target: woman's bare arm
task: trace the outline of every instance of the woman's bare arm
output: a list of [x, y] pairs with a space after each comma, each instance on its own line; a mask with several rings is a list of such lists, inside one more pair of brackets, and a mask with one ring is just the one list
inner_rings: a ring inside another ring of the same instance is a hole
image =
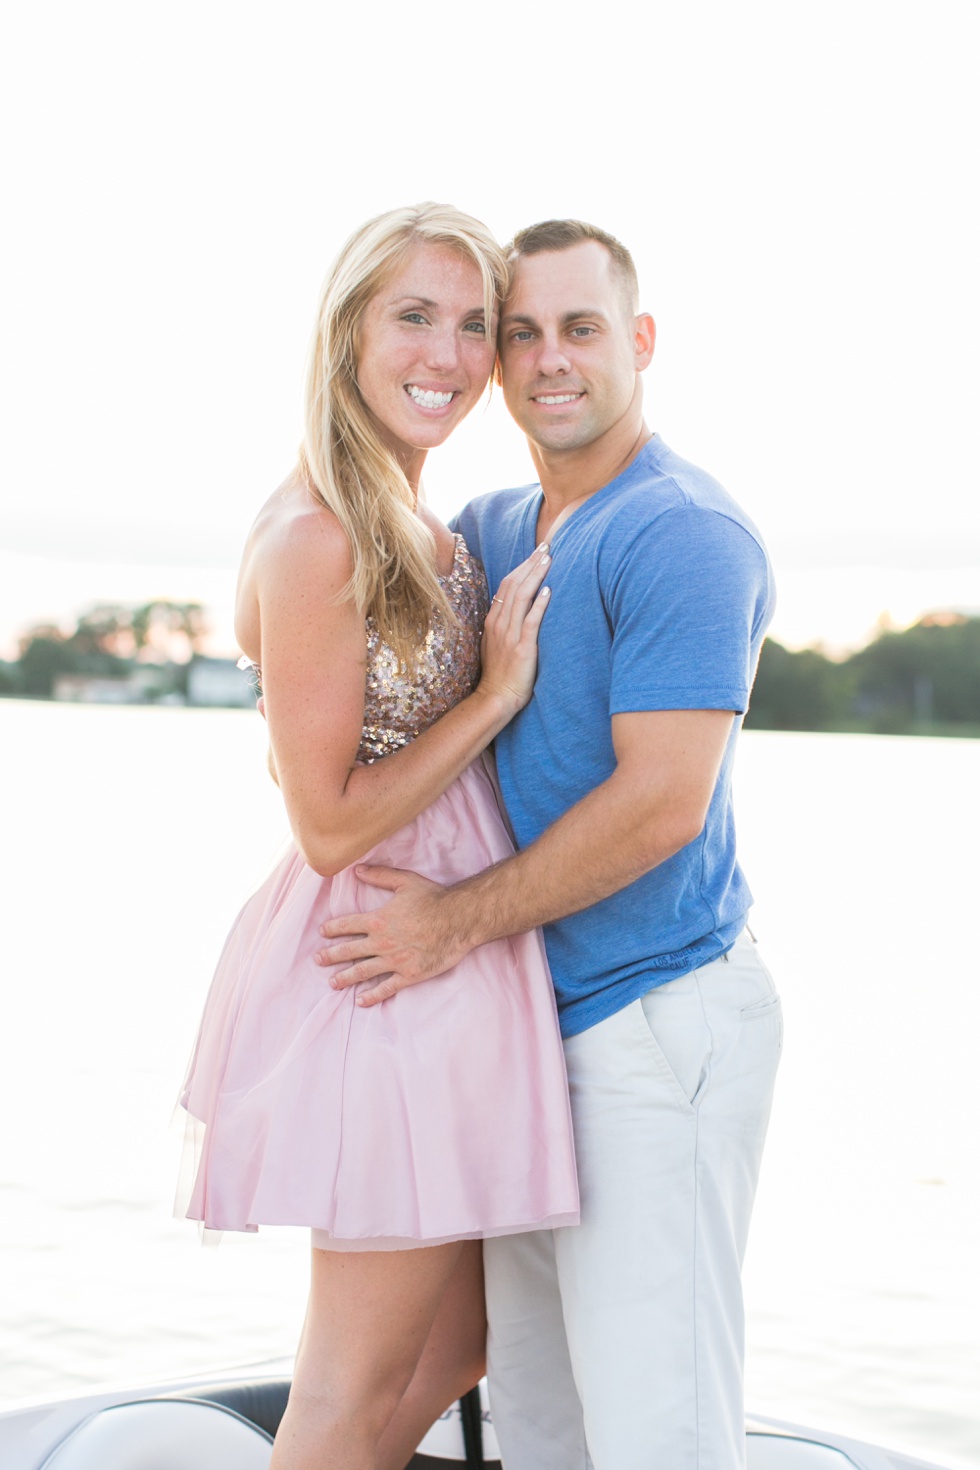
[[350, 601], [338, 600], [351, 572], [350, 551], [342, 531], [330, 513], [313, 507], [272, 519], [255, 539], [247, 556], [240, 595], [257, 608], [264, 704], [274, 765], [296, 843], [312, 868], [329, 876], [359, 858], [433, 802], [480, 753], [529, 698], [535, 666], [537, 630], [547, 599], [537, 594], [547, 563], [544, 558], [520, 568], [488, 620], [484, 675], [476, 691], [405, 748], [368, 766], [355, 766], [363, 722], [366, 654], [364, 621]]

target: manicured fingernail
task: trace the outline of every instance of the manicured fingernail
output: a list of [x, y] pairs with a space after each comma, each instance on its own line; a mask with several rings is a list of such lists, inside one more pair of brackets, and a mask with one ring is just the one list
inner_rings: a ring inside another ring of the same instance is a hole
[[551, 561], [550, 555], [545, 554], [541, 559], [542, 566], [547, 566]]
[[549, 543], [543, 541], [537, 548], [538, 553], [547, 552], [549, 549]]
[[549, 597], [551, 593], [550, 587], [546, 586], [541, 589], [540, 596], [545, 597]]

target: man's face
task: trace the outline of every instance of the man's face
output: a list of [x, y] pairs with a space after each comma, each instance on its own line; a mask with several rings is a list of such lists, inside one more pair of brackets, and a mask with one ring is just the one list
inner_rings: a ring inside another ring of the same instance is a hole
[[607, 249], [596, 241], [586, 241], [561, 251], [547, 251], [520, 258], [502, 314], [499, 347], [504, 397], [513, 419], [542, 450], [555, 452], [579, 450], [600, 438], [626, 414], [638, 389], [637, 371], [650, 359], [637, 356], [637, 319], [631, 314], [623, 282]]

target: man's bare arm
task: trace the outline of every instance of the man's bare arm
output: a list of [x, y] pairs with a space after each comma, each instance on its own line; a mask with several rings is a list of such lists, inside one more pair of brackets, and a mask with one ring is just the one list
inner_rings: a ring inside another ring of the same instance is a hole
[[340, 986], [386, 977], [358, 996], [358, 1004], [373, 1004], [410, 985], [445, 971], [478, 944], [524, 931], [582, 909], [622, 889], [693, 841], [702, 829], [734, 718], [728, 710], [640, 712], [613, 716], [612, 729], [617, 766], [609, 778], [569, 810], [526, 850], [448, 889], [419, 876], [390, 869], [363, 868], [362, 877], [394, 892], [388, 904], [368, 914], [332, 919], [321, 930], [333, 942], [317, 956], [323, 964], [348, 963], [330, 982]]

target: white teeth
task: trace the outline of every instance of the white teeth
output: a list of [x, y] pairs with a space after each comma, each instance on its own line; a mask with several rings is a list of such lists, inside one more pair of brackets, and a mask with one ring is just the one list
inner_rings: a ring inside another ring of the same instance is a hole
[[583, 395], [576, 393], [570, 394], [547, 396], [540, 396], [536, 397], [535, 401], [547, 405], [556, 405], [574, 401]]
[[413, 385], [407, 385], [407, 391], [414, 401], [426, 407], [442, 407], [447, 405], [451, 402], [454, 395], [452, 392], [439, 392], [432, 390], [423, 390]]

